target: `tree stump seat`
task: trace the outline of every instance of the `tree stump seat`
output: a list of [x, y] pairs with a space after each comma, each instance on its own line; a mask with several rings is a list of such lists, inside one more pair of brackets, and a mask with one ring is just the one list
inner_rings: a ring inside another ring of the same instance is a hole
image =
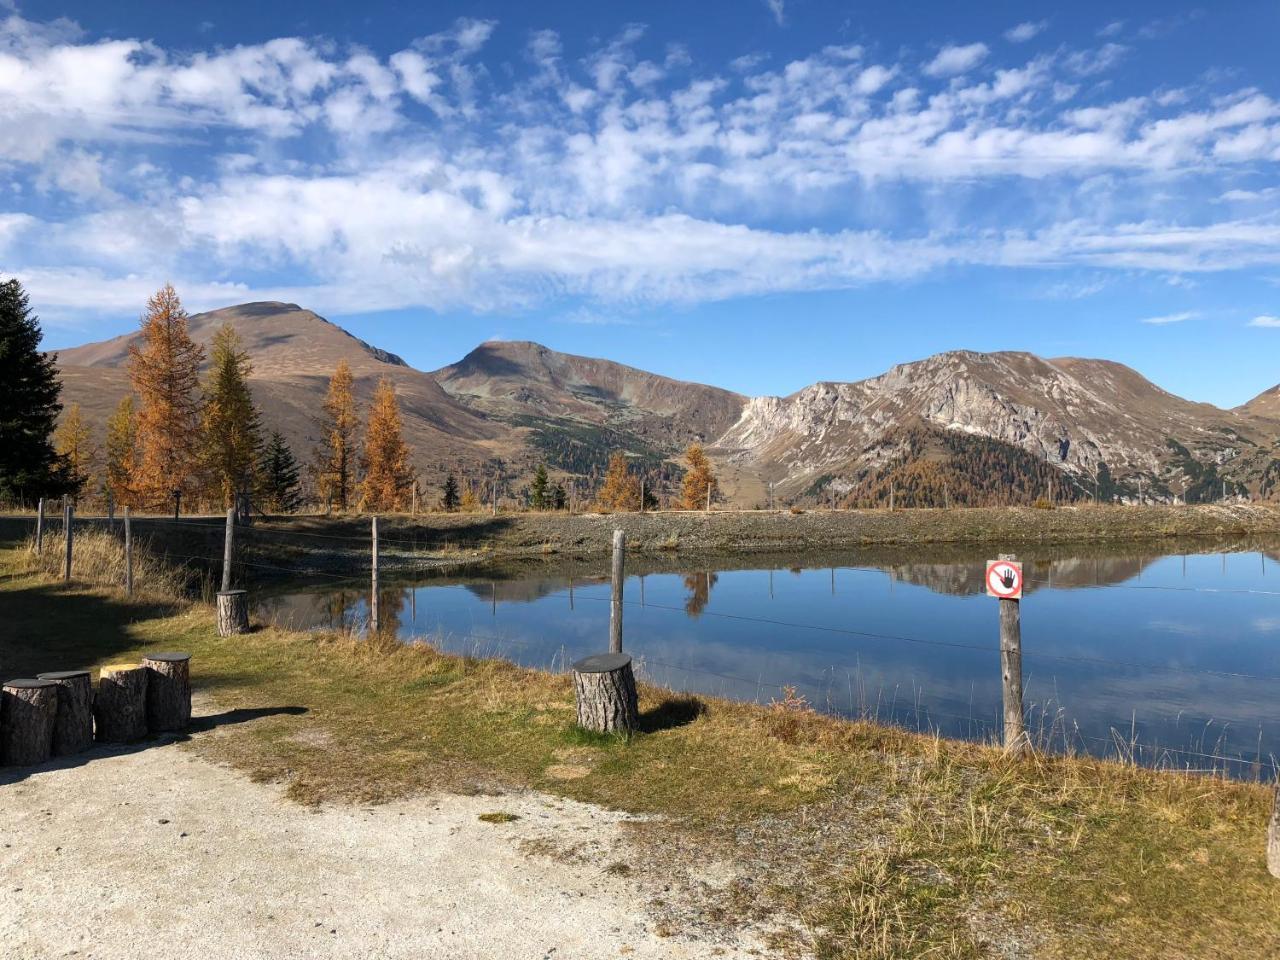
[[140, 664], [115, 664], [105, 666], [101, 669], [98, 689], [94, 705], [97, 741], [109, 743], [126, 743], [142, 739], [147, 734], [147, 713], [146, 709], [148, 669]]
[[144, 655], [142, 662], [147, 674], [147, 687], [145, 705], [147, 729], [151, 734], [186, 730], [191, 716], [191, 691], [189, 667], [190, 654], [183, 652], [159, 652]]
[[65, 756], [82, 752], [90, 748], [94, 742], [93, 721], [93, 704], [94, 698], [91, 675], [87, 670], [46, 672], [38, 674], [38, 679], [49, 681], [57, 685], [56, 696], [57, 705], [52, 747], [52, 755]]
[[0, 763], [7, 765], [32, 765], [44, 762], [51, 757], [57, 709], [57, 686], [53, 681], [23, 678], [7, 681], [0, 692]]
[[220, 591], [217, 595], [217, 628], [219, 636], [224, 637], [247, 633], [249, 629], [249, 616], [247, 590], [242, 589]]
[[573, 663], [573, 671], [578, 725], [585, 730], [600, 733], [633, 733], [638, 727], [638, 696], [630, 655], [623, 653], [607, 653], [589, 656]]

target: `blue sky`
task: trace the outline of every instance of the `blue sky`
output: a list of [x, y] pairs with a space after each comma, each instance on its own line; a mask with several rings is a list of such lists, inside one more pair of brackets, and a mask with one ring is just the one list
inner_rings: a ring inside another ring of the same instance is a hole
[[260, 298], [298, 301], [426, 369], [447, 364], [487, 337], [523, 338], [752, 393], [786, 393], [819, 379], [857, 379], [944, 349], [1016, 349], [1117, 359], [1189, 398], [1234, 406], [1280, 380], [1280, 90], [1274, 45], [1280, 33], [1280, 4], [948, 2], [885, 5], [766, 0], [725, 3], [336, 3], [0, 3], [0, 271], [25, 281], [54, 348], [129, 330], [151, 291], [169, 279], [192, 311]]

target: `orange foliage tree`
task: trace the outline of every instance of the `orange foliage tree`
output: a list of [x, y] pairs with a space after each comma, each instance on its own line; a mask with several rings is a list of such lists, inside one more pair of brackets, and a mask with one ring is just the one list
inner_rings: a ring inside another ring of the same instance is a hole
[[139, 402], [136, 417], [137, 464], [132, 485], [142, 506], [168, 501], [193, 488], [199, 476], [201, 402], [198, 371], [204, 357], [203, 350], [189, 336], [188, 317], [174, 288], [168, 284], [148, 300], [147, 312], [142, 319], [142, 344], [129, 347], [129, 375]]
[[718, 483], [701, 445], [694, 443], [687, 448], [685, 457], [688, 467], [682, 481], [682, 506], [688, 510], [702, 509], [707, 506], [709, 495], [714, 496]]
[[70, 479], [77, 493], [84, 493], [86, 487], [92, 487], [93, 474], [97, 458], [97, 452], [88, 426], [85, 422], [79, 404], [74, 402], [66, 410], [54, 434], [54, 446], [58, 455], [64, 458], [70, 469]]
[[123, 505], [138, 506], [133, 497], [133, 485], [137, 462], [136, 420], [133, 394], [126, 394], [106, 422], [105, 465], [105, 487], [116, 503]]
[[356, 480], [356, 430], [358, 426], [358, 417], [353, 390], [354, 380], [349, 366], [345, 360], [340, 360], [331, 378], [321, 420], [322, 438], [316, 452], [315, 469], [320, 496], [327, 499], [341, 511], [347, 511], [351, 502]]
[[402, 422], [394, 387], [388, 379], [382, 379], [378, 384], [370, 410], [365, 439], [363, 461], [364, 477], [362, 491], [363, 508], [372, 511], [387, 511], [403, 509], [410, 494], [415, 477], [410, 461], [410, 451], [403, 438]]
[[610, 457], [608, 466], [598, 498], [599, 506], [603, 509], [618, 511], [636, 511], [640, 509], [640, 480], [630, 473], [626, 456], [623, 452], [615, 452]]

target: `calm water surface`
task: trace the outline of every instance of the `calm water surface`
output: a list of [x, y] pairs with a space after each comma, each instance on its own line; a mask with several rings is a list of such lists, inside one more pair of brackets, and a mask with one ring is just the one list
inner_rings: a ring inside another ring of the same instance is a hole
[[[986, 739], [998, 736], [1000, 711], [997, 603], [981, 593], [985, 554], [951, 548], [940, 559], [854, 555], [735, 561], [643, 560], [626, 582], [625, 642], [644, 678], [670, 688], [766, 702], [791, 685], [817, 707], [848, 715], [868, 716], [946, 735]], [[1022, 604], [1025, 692], [1032, 730], [1044, 746], [1107, 755], [1134, 753], [1143, 764], [1225, 770], [1237, 776], [1268, 775], [1280, 742], [1280, 544], [1206, 552], [1203, 544], [1179, 554], [1024, 557], [1030, 588]], [[428, 637], [444, 649], [559, 670], [579, 657], [607, 648], [609, 601], [606, 563], [557, 562], [427, 580], [385, 589], [380, 596], [382, 622], [406, 639]], [[367, 620], [367, 595], [362, 584], [301, 584], [261, 601], [259, 614], [296, 629], [359, 625]]]

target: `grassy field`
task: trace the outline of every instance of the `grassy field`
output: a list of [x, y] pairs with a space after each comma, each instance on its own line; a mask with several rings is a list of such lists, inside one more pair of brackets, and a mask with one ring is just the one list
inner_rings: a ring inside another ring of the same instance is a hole
[[[692, 885], [690, 869], [717, 855], [734, 860], [742, 875], [728, 890], [698, 896], [696, 912], [670, 912], [667, 922], [725, 929], [745, 921], [780, 922], [779, 951], [807, 943], [820, 957], [867, 958], [1022, 956], [1076, 958], [1280, 957], [1280, 883], [1266, 874], [1263, 853], [1271, 790], [1262, 786], [1147, 771], [1083, 758], [1006, 759], [993, 748], [824, 717], [794, 699], [763, 707], [642, 690], [643, 732], [629, 741], [583, 735], [573, 728], [572, 693], [566, 677], [441, 654], [428, 646], [262, 630], [230, 640], [217, 639], [208, 607], [176, 600], [161, 568], [155, 568], [131, 602], [109, 587], [60, 583], [34, 567], [26, 550], [11, 546], [0, 555], [0, 662], [7, 677], [130, 659], [147, 649], [180, 648], [193, 653], [193, 681], [222, 712], [191, 740], [191, 749], [283, 787], [297, 803], [375, 803], [422, 790], [485, 791], [527, 787], [618, 808], [661, 815], [636, 830], [644, 852], [631, 868], [668, 880], [675, 894]], [[575, 856], [569, 847], [544, 855]]]

